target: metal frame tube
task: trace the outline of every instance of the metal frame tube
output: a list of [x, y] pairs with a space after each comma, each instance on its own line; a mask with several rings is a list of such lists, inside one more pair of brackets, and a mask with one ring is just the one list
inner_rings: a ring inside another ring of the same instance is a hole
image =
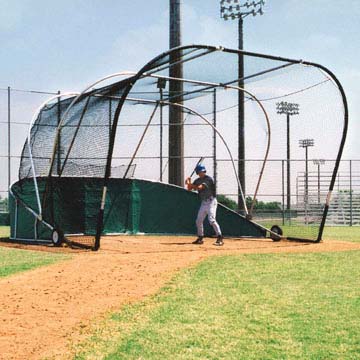
[[31, 131], [34, 124], [39, 115], [43, 108], [51, 102], [62, 97], [68, 97], [75, 96], [79, 93], [75, 93], [71, 92], [69, 93], [59, 94], [52, 97], [41, 104], [35, 112], [30, 123], [28, 132], [27, 141], [28, 149], [32, 172], [38, 207], [39, 214], [38, 215], [39, 220], [43, 219], [42, 218], [42, 208], [40, 198], [37, 181], [37, 177], [35, 168], [32, 154], [31, 141]]
[[[229, 147], [222, 135], [214, 125], [202, 115], [193, 109], [182, 104], [179, 104], [166, 101], [163, 101], [163, 104], [175, 106], [180, 107], [189, 111], [196, 115], [206, 122], [210, 126], [211, 126], [220, 138], [224, 144], [230, 157], [233, 167], [234, 173], [236, 177], [238, 185], [239, 190], [241, 194], [244, 205], [245, 214], [249, 216], [249, 212], [246, 203], [244, 195], [238, 175], [236, 169], [233, 157]], [[158, 101], [133, 98], [126, 98], [125, 101], [134, 101], [140, 103], [159, 103]], [[254, 195], [254, 199], [256, 199], [257, 192], [259, 187], [259, 181]], [[267, 150], [266, 159], [267, 157], [269, 148]], [[264, 169], [263, 167], [261, 174], [261, 176]], [[270, 138], [270, 132], [269, 135]]]
[[136, 155], [140, 147], [148, 129], [151, 122], [154, 116], [159, 105], [158, 101], [151, 115], [140, 139], [134, 152], [132, 156], [129, 164], [127, 168], [123, 177], [125, 179]]
[[12, 185], [13, 187], [14, 183], [10, 186], [9, 191], [10, 195], [13, 196], [17, 203], [19, 203], [29, 212], [33, 215], [35, 219], [40, 220], [41, 222], [51, 230], [54, 230], [54, 227], [42, 219], [41, 220], [39, 219], [39, 215], [24, 202], [20, 199], [16, 197], [12, 190]]
[[[257, 184], [252, 203], [250, 208], [250, 212], [248, 211], [244, 195], [243, 189], [241, 189], [243, 200], [244, 209], [246, 215], [251, 215], [255, 204], [257, 195], [265, 168], [270, 148], [271, 136], [271, 132], [270, 121], [266, 111], [262, 103], [258, 100], [256, 96], [247, 90], [241, 88], [237, 86], [231, 85], [227, 85], [219, 83], [206, 82], [189, 79], [181, 79], [168, 76], [156, 75], [152, 74], [148, 74], [149, 77], [160, 78], [168, 80], [177, 80], [200, 85], [206, 85], [214, 87], [212, 88], [220, 87], [226, 89], [231, 89], [244, 92], [250, 96], [254, 100], [255, 100], [260, 107], [265, 116], [268, 131], [267, 142], [267, 146], [262, 166]], [[135, 101], [142, 102], [148, 102], [142, 99], [134, 99]], [[161, 102], [169, 105], [174, 103], [167, 101]], [[146, 76], [146, 72], [142, 73], [142, 77]], [[128, 99], [127, 97], [124, 101]], [[151, 102], [155, 102], [154, 100]]]
[[56, 153], [56, 149], [58, 141], [61, 128], [64, 122], [68, 115], [70, 110], [82, 95], [95, 86], [102, 82], [110, 79], [115, 77], [126, 76], [132, 76], [136, 74], [136, 72], [128, 71], [122, 71], [124, 72], [115, 73], [102, 78], [94, 82], [89, 85], [82, 91], [76, 95], [76, 96], [67, 108], [63, 116], [62, 116], [56, 132], [52, 155], [50, 167], [48, 175], [50, 177], [51, 175], [54, 159]]
[[[215, 193], [217, 193], [217, 150], [216, 137], [216, 133], [214, 130], [213, 135], [213, 174], [215, 186]], [[217, 99], [216, 88], [214, 88], [213, 91], [213, 124], [216, 129], [217, 123], [217, 118], [216, 114], [217, 106]]]

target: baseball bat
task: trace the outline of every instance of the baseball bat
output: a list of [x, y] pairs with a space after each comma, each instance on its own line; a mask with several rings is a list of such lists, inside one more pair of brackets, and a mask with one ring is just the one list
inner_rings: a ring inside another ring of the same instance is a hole
[[192, 177], [195, 172], [196, 168], [204, 159], [204, 157], [201, 157], [194, 168], [190, 176], [190, 179]]

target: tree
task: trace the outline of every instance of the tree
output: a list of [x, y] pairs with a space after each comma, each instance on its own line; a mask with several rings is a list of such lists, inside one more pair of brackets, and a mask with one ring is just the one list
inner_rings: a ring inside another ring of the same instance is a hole
[[[281, 203], [279, 202], [274, 201], [272, 202], [268, 202], [258, 201], [256, 198], [253, 210], [266, 210], [268, 211], [281, 210]], [[253, 198], [249, 196], [247, 197], [246, 198], [246, 203], [248, 208], [250, 208], [253, 200]]]
[[0, 194], [0, 208], [1, 210], [6, 209], [8, 209], [8, 198], [2, 198]]
[[[276, 201], [270, 202], [265, 202], [256, 200], [254, 206], [253, 210], [272, 211], [276, 210], [277, 211], [282, 209], [281, 207], [281, 203]], [[220, 203], [233, 210], [237, 211], [237, 203], [224, 195], [218, 195], [217, 198], [219, 202]], [[251, 196], [247, 196], [249, 197], [246, 197], [246, 204], [248, 209], [250, 209], [253, 199]]]
[[217, 198], [218, 202], [229, 208], [236, 211], [237, 209], [237, 203], [233, 200], [232, 200], [224, 195], [218, 195]]

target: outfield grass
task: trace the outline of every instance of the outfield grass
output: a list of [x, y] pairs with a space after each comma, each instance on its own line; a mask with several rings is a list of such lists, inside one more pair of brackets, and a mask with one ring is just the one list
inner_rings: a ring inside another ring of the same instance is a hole
[[96, 327], [92, 337], [78, 347], [75, 359], [190, 359], [348, 359], [359, 359], [360, 349], [360, 266], [360, 251], [335, 253], [243, 255], [211, 258], [201, 263], [195, 268], [184, 270], [165, 288], [157, 295], [141, 303], [125, 307], [121, 312], [114, 314]]
[[[360, 242], [360, 226], [325, 226], [322, 239], [323, 241], [332, 240], [336, 240], [356, 242]], [[285, 236], [290, 236], [294, 237], [303, 238], [316, 239], [319, 228], [318, 225], [313, 227], [309, 226], [299, 225], [282, 225], [280, 221], [278, 224], [282, 229]], [[262, 225], [269, 229], [275, 223], [263, 222]]]
[[340, 226], [336, 227], [328, 226], [330, 227], [325, 227], [324, 231], [323, 236], [324, 241], [332, 239], [333, 240], [349, 241], [354, 242], [360, 242], [360, 228], [359, 226], [355, 226], [351, 227], [345, 226], [340, 227]]
[[10, 227], [8, 226], [0, 226], [0, 238], [3, 237], [9, 237], [10, 235]]
[[70, 258], [69, 255], [39, 252], [33, 251], [14, 249], [4, 248], [0, 247], [0, 278], [11, 275], [15, 273], [21, 272], [32, 269], [42, 266], [51, 264], [56, 262], [60, 260], [64, 260]]
[[[15, 249], [7, 248], [0, 247], [0, 278], [14, 274], [20, 272], [32, 269], [42, 266], [51, 264], [56, 262], [62, 260], [70, 258], [70, 256], [68, 255], [49, 253]], [[10, 227], [6, 226], [0, 226], [0, 237], [9, 237], [10, 231]]]
[[[347, 226], [326, 226], [324, 230], [323, 236], [323, 240], [340, 240], [345, 241], [360, 242], [360, 226], [355, 226], [351, 227]], [[10, 226], [0, 226], [0, 237], [8, 237], [10, 234]], [[284, 226], [280, 225], [283, 228], [285, 235], [290, 229], [293, 234], [295, 231], [295, 226], [291, 227], [286, 225]], [[303, 227], [299, 226], [299, 236], [303, 235]], [[271, 224], [267, 224], [263, 224], [269, 228], [273, 225]]]

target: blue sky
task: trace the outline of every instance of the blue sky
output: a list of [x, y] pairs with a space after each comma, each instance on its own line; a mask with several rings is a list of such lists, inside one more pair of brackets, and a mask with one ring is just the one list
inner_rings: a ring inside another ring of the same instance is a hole
[[[168, 0], [70, 0], [56, 1], [34, 0], [0, 0], [1, 11], [0, 16], [0, 87], [61, 91], [80, 90], [99, 77], [123, 70], [137, 70], [150, 59], [168, 48]], [[345, 158], [359, 158], [360, 146], [356, 136], [360, 133], [360, 106], [359, 102], [360, 86], [360, 45], [359, 34], [360, 2], [355, 0], [343, 2], [320, 0], [267, 0], [264, 16], [245, 18], [244, 37], [244, 48], [250, 51], [266, 53], [298, 59], [303, 59], [323, 64], [335, 73], [342, 83], [348, 98], [350, 113], [350, 130], [345, 152]], [[236, 22], [226, 22], [219, 18], [219, 0], [183, 0], [183, 44], [197, 43], [221, 45], [234, 48], [237, 44]]]
[[[96, 0], [65, 0], [60, 2], [39, 0], [1, 0], [0, 26], [1, 52], [1, 84], [6, 85], [54, 88], [80, 86], [98, 76], [127, 68], [135, 70], [145, 62], [168, 47], [168, 0]], [[360, 5], [358, 1], [350, 0], [346, 1], [346, 6], [339, 6], [340, 2], [320, 0], [285, 1], [267, 0], [265, 16], [259, 17], [248, 17], [245, 21], [245, 50], [283, 55], [294, 58], [302, 58], [324, 64], [334, 71], [345, 84], [356, 76], [359, 81], [360, 72], [358, 61], [360, 49], [359, 30]], [[225, 22], [219, 18], [219, 6], [217, 0], [183, 0], [183, 44], [200, 43], [220, 44], [230, 47], [235, 47], [237, 43], [235, 22]]]

